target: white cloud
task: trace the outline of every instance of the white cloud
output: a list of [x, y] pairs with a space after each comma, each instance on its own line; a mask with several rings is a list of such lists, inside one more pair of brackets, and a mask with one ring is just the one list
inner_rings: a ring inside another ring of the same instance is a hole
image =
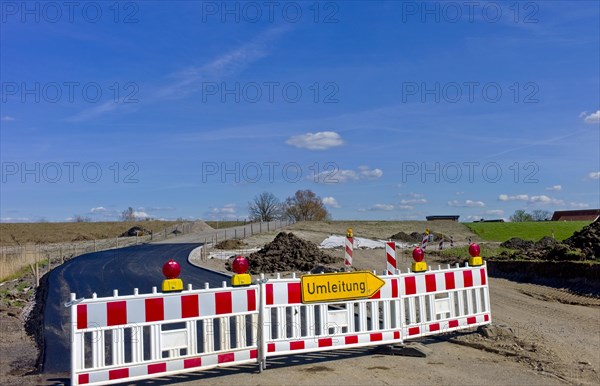
[[1, 121], [14, 121], [15, 119], [14, 117], [10, 116], [5, 116], [1, 118]]
[[553, 204], [558, 205], [564, 205], [564, 201], [562, 200], [552, 198], [545, 195], [540, 195], [538, 196], [531, 196], [529, 200], [530, 203]]
[[562, 186], [560, 185], [554, 185], [550, 187], [547, 187], [546, 190], [548, 191], [560, 191], [562, 190]]
[[499, 201], [522, 201], [533, 204], [537, 203], [542, 204], [564, 205], [566, 203], [562, 200], [553, 198], [545, 195], [540, 195], [530, 196], [526, 194], [522, 194], [511, 196], [504, 194], [500, 194], [498, 198]]
[[136, 219], [145, 219], [151, 216], [147, 213], [143, 211], [135, 211], [134, 210], [133, 215]]
[[390, 204], [376, 204], [369, 208], [370, 211], [391, 211], [395, 209], [394, 205]]
[[334, 197], [328, 196], [330, 197], [324, 197], [322, 200], [323, 204], [330, 207], [335, 208], [340, 208], [340, 206], [336, 199]]
[[359, 180], [359, 177], [355, 171], [351, 170], [340, 169], [335, 171], [326, 171], [319, 173], [316, 177], [316, 181], [324, 183], [342, 183], [347, 182], [351, 180]]
[[104, 213], [107, 212], [107, 209], [101, 206], [99, 207], [95, 207], [90, 209], [89, 213], [94, 214]]
[[232, 220], [236, 219], [239, 217], [236, 212], [236, 205], [232, 203], [225, 205], [221, 207], [211, 207], [206, 215], [211, 219], [216, 220], [223, 220], [221, 219]]
[[371, 179], [375, 179], [379, 178], [383, 175], [383, 171], [382, 170], [377, 168], [373, 169], [369, 169], [369, 167], [367, 166], [359, 166], [360, 176], [366, 178]]
[[418, 198], [422, 198], [426, 197], [422, 194], [410, 192], [411, 193], [400, 193], [399, 196], [404, 197]]
[[481, 201], [476, 201], [468, 199], [463, 202], [456, 200], [448, 201], [448, 205], [452, 207], [484, 207], [485, 203]]
[[0, 223], [14, 223], [27, 222], [31, 222], [31, 219], [29, 218], [19, 218], [7, 217], [3, 217], [5, 218], [0, 218]]
[[589, 178], [587, 179], [600, 179], [600, 171], [596, 172], [590, 172], [587, 177]]
[[527, 201], [529, 200], [529, 196], [525, 194], [521, 194], [513, 196], [511, 196], [504, 194], [500, 194], [498, 198], [499, 201]]
[[501, 216], [505, 214], [504, 210], [488, 210], [484, 212], [487, 215]]
[[400, 205], [395, 207], [398, 209], [405, 210], [413, 210], [414, 208], [413, 206], [407, 205]]
[[584, 122], [588, 124], [592, 124], [599, 123], [600, 121], [600, 110], [597, 110], [597, 111], [588, 115], [586, 110], [579, 115], [579, 117], [584, 119]]
[[334, 147], [340, 146], [344, 144], [344, 141], [338, 133], [331, 131], [323, 131], [325, 132], [309, 133], [290, 137], [285, 143], [299, 148], [304, 148], [312, 150], [325, 150]]
[[330, 170], [326, 170], [317, 174], [316, 176], [309, 175], [306, 179], [313, 180], [318, 183], [344, 183], [350, 181], [354, 181], [368, 179], [375, 179], [379, 178], [384, 174], [379, 168], [371, 169], [365, 166], [360, 166], [358, 172], [353, 170], [346, 169]]
[[589, 206], [589, 204], [585, 203], [571, 202], [567, 204], [568, 207], [573, 208], [577, 208], [579, 209], [584, 208], [588, 208]]
[[215, 207], [211, 208], [211, 213], [220, 214], [231, 214], [236, 212], [235, 204], [227, 204], [222, 207], [218, 208], [219, 207]]
[[399, 202], [403, 205], [426, 204], [424, 203], [427, 203], [427, 199], [423, 198], [416, 198], [412, 199], [404, 199]]

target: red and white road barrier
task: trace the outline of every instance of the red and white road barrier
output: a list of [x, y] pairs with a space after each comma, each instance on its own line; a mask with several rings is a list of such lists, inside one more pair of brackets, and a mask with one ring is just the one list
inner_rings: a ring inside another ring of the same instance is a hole
[[392, 241], [386, 243], [386, 262], [387, 273], [388, 275], [392, 275], [396, 273], [397, 268], [396, 251], [396, 243]]
[[[175, 293], [157, 293], [155, 287], [152, 294], [139, 295], [136, 288], [133, 295], [121, 296], [115, 290], [112, 297], [98, 298], [94, 295], [91, 299], [77, 300], [75, 294], [71, 294], [72, 343], [71, 362], [71, 384], [106, 384], [122, 382], [132, 382], [144, 379], [218, 367], [257, 362], [257, 329], [249, 327], [258, 323], [258, 286], [251, 287], [229, 288], [223, 288], [192, 290], [190, 285], [187, 291]], [[231, 339], [231, 329], [235, 329], [236, 339]]]
[[302, 281], [298, 277], [267, 279], [262, 275], [258, 283], [242, 287], [209, 288], [170, 293], [137, 294], [121, 296], [115, 291], [112, 297], [79, 299], [71, 293], [71, 377], [71, 385], [121, 383], [240, 364], [258, 363], [263, 370], [269, 357], [301, 353], [398, 343], [423, 336], [440, 334], [491, 323], [491, 317], [487, 271], [486, 265], [473, 267], [457, 266], [417, 273], [411, 272], [379, 276], [385, 284], [369, 298], [332, 302], [302, 303]]
[[345, 258], [344, 265], [348, 267], [352, 266], [353, 245], [353, 237], [346, 237], [345, 248]]

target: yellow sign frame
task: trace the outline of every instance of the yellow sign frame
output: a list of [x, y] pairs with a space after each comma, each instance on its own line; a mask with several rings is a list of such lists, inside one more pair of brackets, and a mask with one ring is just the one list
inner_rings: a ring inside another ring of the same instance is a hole
[[386, 282], [369, 271], [356, 271], [354, 272], [329, 273], [302, 275], [301, 279], [302, 303], [331, 302], [371, 298]]

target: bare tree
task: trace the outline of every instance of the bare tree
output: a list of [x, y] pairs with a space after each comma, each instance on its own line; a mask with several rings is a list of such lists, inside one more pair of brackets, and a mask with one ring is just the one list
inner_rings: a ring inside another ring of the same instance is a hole
[[282, 205], [279, 200], [274, 194], [268, 192], [264, 192], [254, 198], [252, 202], [249, 203], [249, 217], [251, 221], [261, 221], [268, 222], [280, 218], [282, 214]]
[[552, 215], [552, 213], [546, 210], [538, 209], [536, 209], [531, 212], [531, 214], [533, 221], [546, 221], [551, 219]]
[[74, 215], [72, 219], [72, 221], [78, 223], [85, 222], [89, 222], [92, 220], [88, 217], [85, 217], [81, 215]]
[[136, 221], [135, 211], [134, 210], [132, 207], [129, 207], [121, 213], [121, 220], [127, 222]]
[[330, 215], [323, 203], [320, 197], [316, 196], [316, 194], [310, 190], [298, 190], [292, 197], [288, 197], [284, 205], [284, 216], [289, 219], [296, 221], [318, 221], [330, 219]]

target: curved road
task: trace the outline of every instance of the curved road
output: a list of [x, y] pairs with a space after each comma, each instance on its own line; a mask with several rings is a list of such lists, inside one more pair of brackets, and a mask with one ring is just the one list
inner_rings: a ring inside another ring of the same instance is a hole
[[199, 268], [190, 264], [187, 259], [190, 252], [202, 244], [194, 243], [185, 244], [150, 244], [86, 254], [77, 257], [50, 272], [48, 280], [43, 326], [44, 344], [41, 361], [44, 373], [58, 373], [70, 371], [70, 309], [63, 305], [69, 300], [71, 291], [77, 294], [77, 298], [90, 298], [95, 291], [99, 297], [112, 296], [113, 290], [117, 289], [120, 295], [131, 295], [134, 288], [138, 288], [140, 293], [151, 293], [153, 285], [160, 289], [163, 278], [162, 266], [169, 259], [175, 259], [181, 266], [181, 277], [186, 288], [189, 283], [195, 288], [201, 288], [207, 281], [211, 287], [222, 285], [230, 277]]

